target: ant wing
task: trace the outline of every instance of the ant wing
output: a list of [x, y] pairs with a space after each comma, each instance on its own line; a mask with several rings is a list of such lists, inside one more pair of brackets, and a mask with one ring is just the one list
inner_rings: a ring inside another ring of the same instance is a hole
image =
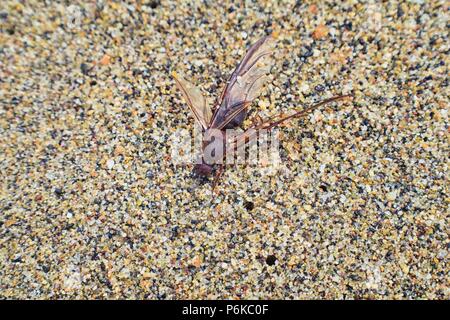
[[258, 97], [273, 63], [272, 54], [273, 56], [274, 36], [266, 36], [255, 43], [248, 51], [241, 62], [231, 76], [221, 96], [221, 104], [216, 110], [213, 116], [210, 127], [222, 129], [239, 114], [244, 111], [253, 100]]
[[177, 72], [173, 72], [172, 75], [175, 80], [177, 86], [183, 94], [184, 98], [194, 115], [196, 119], [205, 131], [207, 129], [212, 115], [210, 107], [209, 107], [206, 99], [198, 88], [194, 86], [176, 73]]

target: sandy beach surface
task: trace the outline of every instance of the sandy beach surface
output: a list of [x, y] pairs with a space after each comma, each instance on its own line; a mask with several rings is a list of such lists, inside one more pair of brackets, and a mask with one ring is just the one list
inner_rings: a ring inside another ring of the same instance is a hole
[[[449, 299], [449, 131], [448, 120], [449, 6], [447, 1], [391, 1], [387, 3], [347, 1], [241, 1], [70, 1], [66, 4], [53, 1], [4, 1], [0, 5], [0, 298], [63, 299], [310, 299]], [[231, 73], [252, 43], [269, 34], [277, 34], [276, 62], [270, 71], [272, 79], [251, 108], [264, 117], [299, 110], [313, 103], [339, 94], [353, 94], [353, 101], [335, 103], [279, 127], [280, 164], [229, 166], [213, 195], [210, 182], [194, 178], [191, 164], [175, 164], [170, 141], [174, 133], [183, 129], [191, 132], [195, 122], [170, 74], [174, 71], [185, 76], [212, 100], [219, 95]]]

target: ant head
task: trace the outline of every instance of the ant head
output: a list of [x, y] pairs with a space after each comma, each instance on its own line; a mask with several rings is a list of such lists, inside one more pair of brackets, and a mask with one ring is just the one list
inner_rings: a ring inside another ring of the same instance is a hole
[[213, 168], [212, 166], [207, 164], [203, 162], [204, 163], [198, 164], [196, 164], [194, 168], [194, 173], [198, 175], [198, 176], [205, 177], [209, 176], [212, 174]]

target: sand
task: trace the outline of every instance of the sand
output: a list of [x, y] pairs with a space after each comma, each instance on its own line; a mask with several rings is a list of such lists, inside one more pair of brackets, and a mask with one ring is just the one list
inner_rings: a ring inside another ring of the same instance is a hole
[[[308, 1], [221, 2], [144, 1], [112, 2], [71, 1], [69, 5], [31, 1], [1, 1], [0, 11], [0, 297], [4, 299], [107, 299], [449, 299], [449, 193], [448, 174], [449, 142], [448, 109], [448, 3], [444, 1], [393, 1], [386, 4], [359, 4], [353, 0], [314, 4]], [[317, 110], [305, 118], [293, 120], [279, 129], [281, 163], [276, 166], [237, 165], [228, 167], [214, 196], [210, 182], [193, 178], [191, 164], [174, 164], [169, 138], [179, 129], [192, 130], [195, 122], [170, 74], [178, 71], [214, 100], [249, 46], [262, 36], [278, 33], [276, 62], [270, 72], [273, 78], [251, 108], [264, 117], [301, 108], [338, 94], [353, 94], [353, 101], [334, 103], [331, 108]]]

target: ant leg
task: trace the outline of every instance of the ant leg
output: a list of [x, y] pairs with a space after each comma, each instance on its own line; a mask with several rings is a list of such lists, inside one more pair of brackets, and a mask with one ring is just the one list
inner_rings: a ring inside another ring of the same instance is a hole
[[277, 126], [285, 121], [290, 119], [293, 118], [305, 116], [319, 107], [330, 103], [331, 102], [343, 99], [353, 97], [350, 95], [345, 95], [341, 96], [338, 96], [328, 99], [322, 101], [316, 104], [306, 108], [291, 115], [282, 118], [265, 126], [264, 129], [268, 129], [269, 130], [274, 127]]
[[251, 127], [256, 127], [263, 123], [264, 123], [264, 121], [258, 113], [256, 113], [252, 118], [250, 121], [251, 121]]
[[251, 120], [249, 121], [251, 121], [251, 125], [252, 127], [256, 125], [256, 116], [253, 116]]
[[222, 163], [216, 173], [213, 184], [212, 188], [212, 192], [214, 192], [215, 188], [217, 185], [225, 169], [225, 165], [223, 164]]
[[257, 125], [258, 123], [258, 125], [263, 123], [264, 121], [260, 115], [258, 113], [256, 116], [258, 119]]

